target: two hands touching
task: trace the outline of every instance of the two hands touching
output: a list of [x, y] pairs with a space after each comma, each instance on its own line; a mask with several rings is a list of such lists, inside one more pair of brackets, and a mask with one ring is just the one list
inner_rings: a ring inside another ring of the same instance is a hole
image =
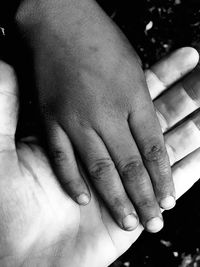
[[164, 143], [163, 135], [152, 103], [138, 56], [126, 38], [116, 25], [110, 20], [94, 0], [61, 0], [57, 1], [49, 0], [45, 1], [23, 0], [16, 17], [19, 28], [32, 52], [36, 86], [38, 90], [38, 97], [41, 113], [43, 117], [48, 141], [50, 158], [55, 172], [61, 183], [71, 197], [79, 204], [86, 205], [90, 200], [90, 191], [83, 179], [84, 173], [88, 176], [120, 227], [126, 230], [132, 230], [137, 227], [139, 220], [146, 229], [151, 232], [157, 232], [164, 226], [160, 208], [169, 209], [175, 206], [175, 193], [169, 159]]
[[[91, 194], [91, 201], [87, 206], [78, 205], [66, 194], [55, 176], [45, 152], [39, 144], [36, 137], [28, 137], [15, 143], [15, 133], [17, 122], [18, 95], [15, 75], [13, 71], [8, 65], [1, 63], [0, 68], [0, 105], [1, 109], [0, 116], [0, 159], [1, 163], [0, 180], [0, 265], [12, 267], [25, 266], [49, 266], [69, 267], [107, 266], [129, 248], [139, 236], [143, 229], [141, 224], [133, 231], [129, 232], [122, 230], [111, 217], [105, 205], [94, 190], [88, 177], [84, 177]], [[191, 74], [183, 77], [195, 67], [198, 61], [198, 56], [195, 50], [190, 48], [185, 48], [179, 50], [167, 58], [158, 63], [146, 72], [146, 78], [150, 93], [154, 99], [154, 103], [162, 129], [172, 168], [172, 172], [177, 198], [185, 192], [197, 181], [200, 175], [200, 132], [199, 127], [200, 117], [198, 112], [186, 119], [189, 114], [198, 109], [200, 97], [199, 93], [200, 71], [198, 67]], [[180, 125], [170, 130], [175, 124], [186, 118]], [[183, 79], [171, 87], [179, 78]]]

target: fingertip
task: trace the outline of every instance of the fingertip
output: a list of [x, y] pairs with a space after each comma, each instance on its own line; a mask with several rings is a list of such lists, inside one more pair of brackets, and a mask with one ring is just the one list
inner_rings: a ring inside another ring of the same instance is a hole
[[124, 230], [128, 231], [132, 231], [136, 229], [139, 223], [139, 221], [137, 215], [136, 215], [132, 213], [128, 215], [123, 219], [122, 225]]
[[1, 60], [0, 61], [0, 73], [6, 74], [4, 73], [10, 73], [10, 75], [14, 75], [13, 74], [14, 71], [12, 66]]
[[172, 196], [168, 196], [164, 198], [160, 201], [160, 207], [165, 210], [169, 210], [175, 207], [176, 203], [176, 201], [174, 197]]
[[198, 64], [199, 60], [199, 54], [197, 50], [195, 48], [191, 47], [184, 47], [179, 49], [174, 53], [177, 53], [177, 57], [179, 57], [186, 66], [186, 68], [191, 69], [193, 68]]
[[16, 81], [16, 77], [14, 69], [8, 64], [2, 61], [0, 61], [0, 83], [1, 91], [5, 91], [6, 93], [15, 94], [17, 93], [13, 91], [15, 89], [16, 91], [16, 86], [17, 82]]
[[89, 204], [90, 200], [90, 198], [88, 194], [83, 193], [81, 194], [77, 197], [76, 196], [76, 200], [79, 205], [83, 205], [84, 206]]
[[152, 218], [146, 222], [145, 227], [148, 232], [155, 233], [159, 232], [162, 228], [163, 228], [164, 224], [163, 220], [159, 217], [156, 217]]
[[153, 66], [152, 65], [151, 69], [146, 72], [147, 83], [149, 87], [150, 92], [153, 99], [159, 95], [175, 82], [176, 82], [185, 75], [194, 69], [197, 64], [198, 64], [199, 60], [199, 55], [196, 49], [195, 49], [191, 47], [184, 47], [179, 49], [178, 49], [172, 53], [168, 56], [164, 58]]

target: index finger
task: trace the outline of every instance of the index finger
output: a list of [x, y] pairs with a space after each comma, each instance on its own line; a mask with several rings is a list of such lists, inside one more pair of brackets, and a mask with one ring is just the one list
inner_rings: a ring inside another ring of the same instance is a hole
[[197, 51], [193, 48], [189, 47], [185, 47], [180, 49], [179, 49], [174, 52], [170, 55], [164, 58], [160, 61], [154, 65], [148, 70], [145, 71], [145, 74], [147, 83], [151, 97], [153, 100], [157, 97], [169, 87], [174, 83], [191, 71], [193, 69], [194, 69], [197, 64], [199, 60], [199, 55]]

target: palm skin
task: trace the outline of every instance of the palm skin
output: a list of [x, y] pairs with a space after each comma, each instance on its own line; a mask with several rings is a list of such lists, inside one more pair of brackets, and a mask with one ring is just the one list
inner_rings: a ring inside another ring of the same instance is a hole
[[[90, 266], [91, 262], [96, 266], [107, 266], [128, 248], [140, 234], [142, 230], [140, 226], [133, 234], [128, 234], [119, 228], [110, 216], [103, 204], [93, 195], [91, 203], [86, 206], [80, 206], [73, 201], [64, 193], [52, 171], [48, 161], [42, 149], [37, 145], [29, 143], [18, 143], [17, 154], [13, 151], [6, 151], [1, 153], [0, 157], [4, 167], [1, 171], [1, 217], [4, 218], [0, 226], [1, 239], [0, 237], [2, 266], [19, 266], [23, 262], [25, 257], [26, 266], [37, 266], [36, 261], [41, 265], [38, 266], [81, 266]], [[20, 259], [14, 259], [17, 254]], [[42, 259], [38, 256], [42, 254]]]
[[[2, 63], [0, 71], [2, 77], [0, 86], [1, 90], [0, 99], [2, 110], [0, 117], [1, 124], [0, 129], [1, 134], [0, 139], [0, 159], [1, 163], [0, 178], [0, 266], [11, 267], [26, 266], [30, 267], [35, 266], [62, 267], [66, 266], [75, 267], [89, 267], [87, 266], [100, 267], [107, 266], [117, 258], [132, 245], [139, 236], [143, 229], [140, 224], [136, 230], [129, 232], [123, 231], [114, 221], [108, 212], [104, 204], [99, 199], [94, 190], [89, 186], [92, 196], [90, 203], [86, 206], [81, 206], [75, 203], [62, 189], [53, 172], [46, 155], [42, 148], [38, 145], [36, 138], [28, 138], [18, 142], [15, 148], [14, 136], [16, 125], [16, 109], [18, 101], [15, 90], [15, 79], [10, 67]], [[198, 178], [200, 171], [197, 163], [200, 158], [200, 153], [197, 146], [197, 150], [172, 168], [176, 191], [178, 196], [184, 193]], [[195, 164], [195, 172], [189, 181], [180, 171], [187, 171], [187, 176], [191, 169], [194, 169]], [[193, 63], [188, 65], [182, 73], [187, 72], [196, 65], [198, 59], [194, 58]], [[187, 54], [191, 55], [194, 51], [189, 50]], [[183, 179], [181, 182], [180, 178], [180, 174]]]

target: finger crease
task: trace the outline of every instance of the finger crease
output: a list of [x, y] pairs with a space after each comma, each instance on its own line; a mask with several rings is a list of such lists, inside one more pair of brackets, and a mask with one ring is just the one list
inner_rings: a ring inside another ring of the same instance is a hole
[[197, 94], [196, 94], [194, 89], [190, 88], [189, 89], [191, 90], [187, 90], [185, 86], [184, 87], [184, 83], [182, 83], [183, 90], [184, 90], [186, 94], [194, 103], [197, 107], [200, 107], [200, 100], [198, 100]]
[[156, 112], [159, 120], [160, 124], [161, 127], [163, 132], [165, 132], [168, 128], [169, 127], [167, 121], [167, 120], [161, 112], [155, 107]]

